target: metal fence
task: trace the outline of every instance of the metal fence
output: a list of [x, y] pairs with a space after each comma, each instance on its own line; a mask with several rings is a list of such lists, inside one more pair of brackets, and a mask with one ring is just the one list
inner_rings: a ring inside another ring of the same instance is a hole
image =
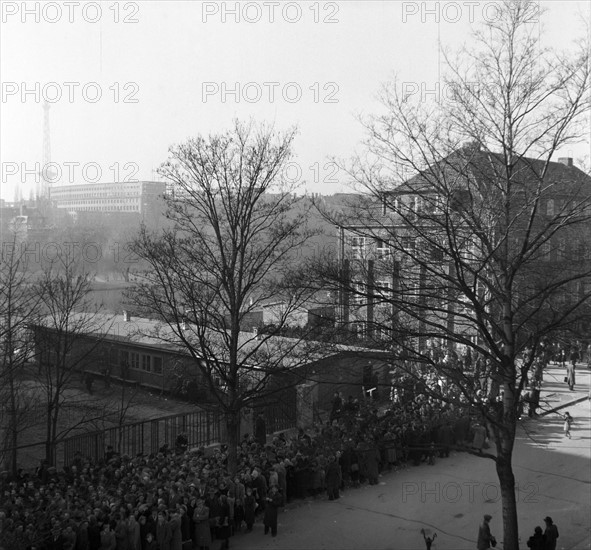
[[[96, 462], [104, 458], [106, 448], [110, 445], [122, 455], [135, 456], [139, 454], [157, 453], [164, 444], [168, 444], [170, 448], [174, 449], [176, 438], [181, 433], [186, 434], [189, 447], [203, 446], [225, 441], [225, 429], [222, 413], [202, 410], [193, 412], [177, 414], [108, 428], [76, 435], [57, 441], [54, 446], [52, 463], [59, 468], [72, 464], [78, 452], [85, 459]], [[287, 430], [296, 427], [297, 421], [295, 393], [285, 395], [281, 403], [268, 404], [256, 409], [265, 414], [268, 433]], [[34, 468], [45, 455], [45, 445], [42, 441], [31, 444], [19, 446], [17, 450], [17, 459], [19, 466], [28, 470]], [[11, 449], [3, 447], [0, 451], [0, 464], [9, 457]]]
[[163, 445], [168, 444], [171, 449], [174, 447], [177, 436], [181, 433], [186, 434], [190, 447], [205, 445], [221, 441], [221, 415], [215, 412], [203, 411], [179, 414], [118, 426], [95, 432], [74, 436], [63, 441], [63, 464], [68, 465], [72, 463], [77, 452], [94, 462], [103, 459], [106, 447], [110, 445], [122, 455], [135, 456], [139, 454], [146, 454], [157, 453]]

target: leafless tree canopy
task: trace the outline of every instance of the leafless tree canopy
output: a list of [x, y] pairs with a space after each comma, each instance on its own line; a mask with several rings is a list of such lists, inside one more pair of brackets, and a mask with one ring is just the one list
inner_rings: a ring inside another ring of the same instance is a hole
[[[488, 455], [496, 462], [504, 500], [505, 548], [518, 548], [517, 525], [511, 462], [520, 393], [526, 385], [528, 371], [545, 338], [580, 338], [591, 320], [591, 274], [589, 248], [591, 205], [591, 178], [566, 159], [558, 164], [556, 152], [588, 138], [590, 97], [589, 44], [577, 41], [569, 52], [561, 54], [542, 48], [536, 23], [537, 3], [524, 1], [502, 3], [502, 17], [476, 32], [476, 43], [454, 55], [443, 51], [446, 66], [439, 99], [431, 102], [396, 80], [382, 89], [383, 113], [362, 121], [367, 129], [367, 153], [342, 166], [362, 195], [352, 208], [355, 214], [346, 220], [324, 212], [340, 227], [345, 244], [344, 257], [317, 266], [321, 281], [341, 289], [341, 321], [354, 327], [361, 319], [369, 336], [385, 345], [393, 345], [416, 362], [428, 366], [455, 386], [461, 396], [454, 402], [478, 408], [495, 439], [497, 453]], [[434, 359], [433, 349], [438, 342], [444, 351], [464, 347], [483, 359], [483, 375], [497, 380], [503, 400], [480, 400], [474, 374]]]

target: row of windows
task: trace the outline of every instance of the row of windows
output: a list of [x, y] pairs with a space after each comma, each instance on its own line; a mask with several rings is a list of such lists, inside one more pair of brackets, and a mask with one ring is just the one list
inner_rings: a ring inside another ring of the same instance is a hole
[[[392, 246], [386, 241], [378, 239], [374, 240], [369, 238], [356, 236], [358, 237], [351, 237], [350, 243], [351, 255], [352, 259], [359, 260], [363, 260], [367, 258], [367, 246], [373, 241], [375, 244], [375, 255], [377, 259], [388, 259], [393, 256], [394, 250]], [[400, 241], [400, 246], [404, 251], [404, 256], [408, 256], [413, 257], [416, 252], [416, 239], [413, 237], [402, 237]], [[443, 251], [434, 246], [429, 246], [429, 257], [435, 261], [443, 261]]]
[[69, 206], [65, 205], [61, 208], [69, 208], [74, 210], [83, 211], [139, 211], [140, 208], [137, 206], [113, 206], [108, 208], [103, 206], [79, 206], [73, 205]]
[[120, 365], [123, 369], [126, 365], [135, 370], [141, 370], [145, 372], [152, 372], [155, 374], [162, 374], [162, 357], [153, 355], [136, 352], [122, 351], [120, 353]]
[[[587, 260], [591, 259], [591, 247], [584, 241], [579, 239], [573, 242], [570, 242], [563, 238], [558, 240], [554, 243], [547, 242], [542, 245], [540, 249], [540, 256], [543, 261], [559, 260], [576, 258], [580, 260]], [[364, 260], [368, 258], [368, 248], [372, 241], [375, 243], [375, 257], [378, 259], [390, 259], [393, 255], [394, 251], [388, 242], [379, 239], [375, 240], [368, 237], [355, 236], [350, 238], [350, 258], [357, 260]], [[404, 256], [414, 257], [416, 253], [416, 239], [412, 237], [402, 237], [399, 245], [404, 251]], [[444, 254], [442, 250], [434, 246], [430, 246], [428, 252], [430, 258], [434, 261], [443, 261]], [[521, 241], [517, 238], [514, 243], [517, 250], [521, 246]], [[471, 254], [475, 254], [473, 250]]]

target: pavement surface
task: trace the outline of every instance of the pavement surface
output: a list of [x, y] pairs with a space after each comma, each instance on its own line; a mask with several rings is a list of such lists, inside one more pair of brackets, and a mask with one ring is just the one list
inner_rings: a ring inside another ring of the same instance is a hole
[[[491, 530], [499, 542], [497, 548], [502, 548], [502, 508], [498, 482], [493, 460], [453, 452], [449, 458], [437, 460], [435, 465], [412, 466], [381, 476], [379, 485], [347, 490], [338, 501], [327, 501], [326, 497], [292, 502], [279, 516], [278, 536], [264, 535], [262, 523], [257, 523], [252, 533], [239, 534], [231, 539], [230, 547], [247, 550], [279, 549], [286, 550], [344, 549], [359, 550], [417, 550], [426, 548], [420, 530], [424, 528], [427, 534], [437, 533], [432, 550], [475, 550], [478, 527], [484, 513], [492, 515]], [[545, 373], [542, 390], [540, 416], [533, 418], [524, 417], [519, 426], [513, 461], [516, 480], [521, 548], [527, 549], [526, 542], [537, 525], [544, 526], [543, 518], [549, 514], [559, 528], [558, 550], [581, 550], [591, 548], [591, 432], [589, 390], [590, 369], [577, 368], [577, 384], [571, 392], [563, 381], [565, 369], [553, 364]], [[575, 420], [570, 439], [564, 437], [562, 416], [567, 409]]]

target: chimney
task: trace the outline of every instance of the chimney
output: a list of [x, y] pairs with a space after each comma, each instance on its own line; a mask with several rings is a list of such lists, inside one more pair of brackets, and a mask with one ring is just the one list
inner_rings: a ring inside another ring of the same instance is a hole
[[129, 322], [131, 319], [130, 315], [128, 311], [124, 310], [123, 313], [123, 318], [124, 322]]
[[573, 165], [573, 158], [571, 157], [560, 157], [562, 158], [558, 158], [558, 162], [563, 164], [566, 166], [572, 167]]

